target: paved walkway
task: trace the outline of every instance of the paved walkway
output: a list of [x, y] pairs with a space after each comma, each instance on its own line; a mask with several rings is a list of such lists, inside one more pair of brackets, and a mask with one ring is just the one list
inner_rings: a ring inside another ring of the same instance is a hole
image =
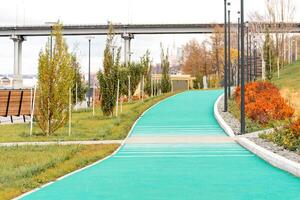
[[118, 152], [107, 159], [81, 171], [68, 176], [24, 197], [24, 199], [73, 199], [138, 200], [151, 200], [155, 199], [166, 200], [260, 200], [280, 200], [287, 199], [296, 200], [300, 199], [300, 179], [270, 165], [242, 147], [229, 138], [219, 126], [213, 114], [213, 104], [222, 91], [189, 91], [169, 98], [151, 109], [141, 117], [133, 129], [127, 142]]

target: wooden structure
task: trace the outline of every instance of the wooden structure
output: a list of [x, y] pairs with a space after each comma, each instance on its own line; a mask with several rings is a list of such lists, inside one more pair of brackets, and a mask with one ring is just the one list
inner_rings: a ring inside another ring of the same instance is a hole
[[9, 117], [11, 118], [11, 122], [13, 122], [13, 116], [23, 116], [24, 121], [25, 123], [25, 116], [30, 116], [31, 112], [33, 95], [33, 90], [29, 89], [3, 89], [5, 90], [0, 90], [0, 117]]
[[[193, 82], [195, 79], [195, 77], [191, 77], [191, 75], [185, 75], [179, 74], [177, 75], [170, 75], [170, 78], [172, 86], [172, 92], [178, 91], [182, 91], [192, 89], [193, 87]], [[162, 78], [162, 74], [154, 74], [153, 73], [152, 78], [154, 82], [156, 81], [160, 82]]]

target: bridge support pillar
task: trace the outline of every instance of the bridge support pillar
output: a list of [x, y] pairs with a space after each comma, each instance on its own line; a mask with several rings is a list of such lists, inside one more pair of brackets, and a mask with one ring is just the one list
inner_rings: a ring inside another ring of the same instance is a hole
[[129, 62], [130, 64], [131, 58], [131, 40], [134, 39], [134, 35], [131, 33], [124, 33], [120, 36], [124, 39], [124, 61], [126, 66], [127, 66]]
[[14, 44], [14, 69], [13, 82], [13, 86], [14, 88], [18, 88], [22, 87], [23, 83], [22, 76], [22, 43], [24, 40], [24, 36], [14, 35], [10, 37], [13, 40]]

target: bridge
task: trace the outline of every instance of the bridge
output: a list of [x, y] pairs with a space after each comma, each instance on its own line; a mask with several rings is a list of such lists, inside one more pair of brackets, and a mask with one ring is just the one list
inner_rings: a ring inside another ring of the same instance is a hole
[[[212, 34], [216, 26], [223, 28], [224, 24], [211, 23], [209, 24], [114, 24], [114, 30], [115, 34], [121, 35], [124, 40], [124, 61], [130, 61], [130, 42], [134, 37], [134, 35], [143, 34], [191, 34]], [[6, 26], [0, 27], [0, 37], [9, 37], [13, 40], [14, 44], [14, 85], [20, 85], [18, 84], [23, 81], [21, 79], [22, 69], [22, 43], [26, 37], [47, 36], [51, 35], [52, 29], [52, 25], [36, 25], [34, 26]], [[109, 25], [63, 25], [63, 34], [67, 36], [90, 35], [107, 35], [109, 27]], [[300, 23], [294, 23], [292, 24], [276, 24], [272, 27], [268, 24], [262, 24], [263, 26], [270, 27], [269, 31], [272, 33], [279, 32], [286, 32], [288, 26], [288, 33], [300, 33]], [[232, 33], [237, 31], [237, 24], [233, 23], [231, 29]]]
[[[213, 33], [215, 27], [218, 26], [222, 28], [224, 24], [211, 23], [209, 24], [114, 24], [114, 30], [115, 34], [122, 34], [126, 33], [137, 34], [209, 34]], [[51, 34], [52, 26], [50, 25], [37, 25], [35, 26], [8, 26], [0, 27], [0, 37], [9, 37], [13, 35], [22, 36], [48, 36]], [[106, 35], [109, 29], [109, 25], [64, 25], [63, 30], [63, 34], [71, 36], [74, 35]], [[289, 33], [300, 33], [300, 23], [294, 23], [292, 24], [285, 24], [285, 27], [289, 27]], [[280, 24], [275, 25], [276, 29], [272, 28], [271, 27], [270, 32], [281, 32], [285, 30]], [[232, 25], [232, 31], [236, 31], [238, 25], [234, 23]], [[265, 26], [269, 26], [266, 23]]]

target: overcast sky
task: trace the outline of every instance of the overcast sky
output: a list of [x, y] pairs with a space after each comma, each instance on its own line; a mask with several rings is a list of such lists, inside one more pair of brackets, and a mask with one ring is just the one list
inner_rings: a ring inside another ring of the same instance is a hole
[[[58, 19], [65, 24], [106, 24], [108, 20], [117, 23], [196, 23], [223, 22], [223, 0], [104, 0], [75, 0], [71, 1], [63, 0], [11, 0], [2, 2], [0, 9], [0, 26], [9, 25], [26, 25], [43, 24], [48, 21], [57, 21]], [[179, 47], [188, 41], [193, 38], [200, 40], [205, 37], [197, 35], [157, 35], [155, 36], [136, 36], [132, 43], [133, 59], [138, 59], [148, 48], [151, 52], [154, 62], [159, 61], [159, 55], [160, 41], [167, 47], [171, 47], [174, 44]], [[23, 74], [33, 74], [37, 72], [37, 59], [39, 51], [44, 47], [47, 37], [29, 37], [23, 44]], [[13, 42], [7, 38], [0, 38], [0, 74], [4, 74], [13, 73]], [[87, 38], [77, 37], [67, 37], [67, 41], [70, 48], [76, 51], [79, 57], [83, 71], [87, 72]], [[96, 36], [92, 43], [92, 71], [95, 71], [101, 67], [105, 36]], [[264, 0], [244, 0], [246, 14], [254, 11], [258, 11], [264, 14]], [[237, 12], [239, 8], [239, 0], [231, 0], [232, 6], [233, 19], [237, 18]], [[300, 10], [300, 0], [295, 0], [297, 10]], [[300, 11], [296, 14], [296, 21], [300, 21]], [[118, 44], [122, 46], [122, 40], [118, 38]]]

